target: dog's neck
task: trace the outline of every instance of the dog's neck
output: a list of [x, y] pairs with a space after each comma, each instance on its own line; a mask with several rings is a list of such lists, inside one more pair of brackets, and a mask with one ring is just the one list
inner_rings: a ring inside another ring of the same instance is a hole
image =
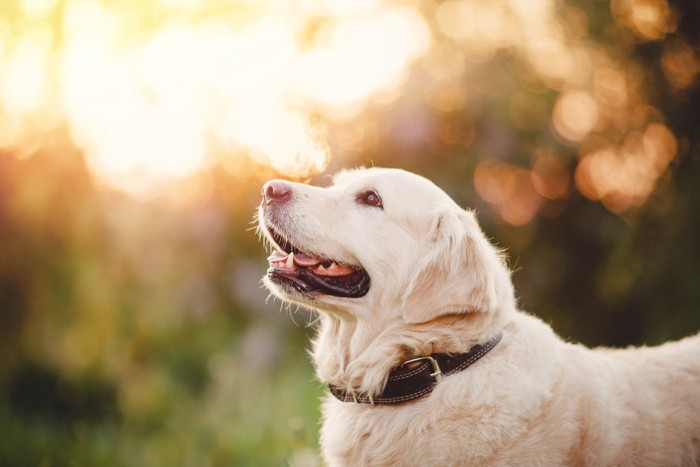
[[426, 323], [412, 324], [394, 319], [383, 322], [376, 317], [388, 313], [376, 313], [371, 320], [339, 318], [333, 315], [321, 314], [320, 323], [312, 354], [318, 377], [323, 382], [353, 391], [369, 394], [380, 393], [390, 369], [409, 359], [434, 353], [457, 353], [464, 352], [476, 344], [499, 333], [505, 325], [506, 312], [490, 313], [468, 313], [456, 315], [445, 315]]

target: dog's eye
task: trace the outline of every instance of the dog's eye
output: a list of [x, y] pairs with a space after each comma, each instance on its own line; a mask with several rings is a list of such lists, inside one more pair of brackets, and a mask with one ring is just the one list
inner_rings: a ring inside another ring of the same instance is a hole
[[356, 199], [359, 203], [369, 206], [377, 207], [383, 209], [382, 201], [380, 197], [376, 192], [372, 190], [367, 191], [359, 194]]

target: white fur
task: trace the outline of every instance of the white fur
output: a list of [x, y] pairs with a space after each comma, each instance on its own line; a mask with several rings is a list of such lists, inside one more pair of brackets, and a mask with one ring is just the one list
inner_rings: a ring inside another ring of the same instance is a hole
[[[478, 226], [474, 214], [458, 207], [448, 196], [428, 180], [402, 170], [373, 168], [342, 172], [328, 189], [293, 183], [293, 200], [285, 206], [283, 221], [290, 240], [301, 249], [367, 268], [372, 283], [369, 293], [362, 298], [304, 297], [284, 291], [266, 279], [269, 289], [284, 300], [299, 303], [321, 312], [312, 355], [319, 379], [352, 391], [375, 395], [382, 390], [389, 370], [407, 359], [436, 352], [461, 352], [502, 332], [504, 337], [498, 346], [466, 371], [444, 378], [428, 397], [397, 406], [343, 403], [328, 395], [323, 403], [322, 452], [329, 466], [399, 465], [412, 466], [513, 465], [666, 466], [700, 465], [700, 335], [660, 347], [621, 350], [591, 349], [561, 341], [541, 320], [517, 310], [510, 274], [500, 253], [488, 242]], [[356, 200], [357, 193], [374, 188], [383, 199], [384, 209], [361, 205]], [[262, 224], [266, 214], [261, 207], [260, 218]]]

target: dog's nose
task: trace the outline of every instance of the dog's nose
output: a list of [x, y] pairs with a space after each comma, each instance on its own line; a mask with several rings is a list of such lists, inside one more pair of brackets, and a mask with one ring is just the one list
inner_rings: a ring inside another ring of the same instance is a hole
[[280, 180], [270, 180], [263, 186], [262, 193], [264, 200], [269, 203], [276, 202], [286, 202], [291, 198], [292, 192], [292, 188], [290, 184]]

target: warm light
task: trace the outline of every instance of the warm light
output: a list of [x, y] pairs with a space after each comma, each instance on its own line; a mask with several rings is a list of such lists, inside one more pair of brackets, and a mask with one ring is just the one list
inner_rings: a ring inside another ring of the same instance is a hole
[[691, 46], [681, 39], [677, 39], [670, 42], [665, 48], [661, 61], [662, 69], [667, 80], [675, 90], [680, 91], [687, 89], [694, 83], [700, 73], [700, 60]]
[[0, 75], [0, 99], [5, 110], [9, 112], [27, 112], [36, 110], [44, 104], [48, 98], [48, 80], [47, 69], [50, 65], [49, 61], [50, 33], [48, 29], [40, 28], [33, 30], [27, 31], [6, 59]]
[[422, 61], [425, 69], [432, 81], [432, 94], [428, 104], [439, 111], [448, 112], [461, 108], [467, 95], [467, 88], [464, 84], [463, 75], [467, 68], [466, 60], [461, 50], [453, 44], [442, 44], [433, 46], [430, 52]]
[[477, 167], [475, 171], [474, 180], [475, 187], [480, 197], [492, 204], [502, 204], [511, 199], [514, 195], [517, 181], [512, 166], [504, 163], [498, 163], [482, 162]]
[[607, 107], [620, 108], [624, 107], [628, 102], [628, 96], [626, 79], [623, 73], [611, 67], [598, 69], [594, 74], [594, 81], [596, 88], [596, 94], [601, 104]]
[[[228, 22], [226, 15], [192, 22], [175, 21], [138, 22], [127, 6], [88, 0], [69, 0], [63, 3], [62, 16], [51, 19], [60, 21], [61, 38], [53, 43], [49, 28], [28, 30], [17, 44], [8, 49], [0, 77], [1, 107], [11, 121], [17, 113], [34, 112], [47, 102], [58, 102], [73, 140], [85, 151], [89, 164], [102, 179], [133, 192], [145, 190], [153, 181], [189, 175], [219, 160], [231, 168], [232, 158], [246, 155], [290, 176], [305, 177], [324, 169], [329, 157], [323, 126], [317, 123], [319, 115], [339, 119], [355, 115], [373, 100], [396, 95], [413, 62], [428, 50], [432, 37], [424, 19], [415, 9], [383, 5], [373, 0], [285, 3], [239, 5]], [[39, 20], [55, 9], [56, 0], [23, 0], [23, 12]], [[198, 3], [185, 0], [158, 0], [158, 7], [184, 15], [204, 12]], [[325, 15], [316, 32], [308, 25]], [[17, 143], [3, 139], [0, 144]]]
[[478, 194], [485, 200], [496, 207], [501, 218], [512, 225], [522, 225], [532, 220], [542, 204], [542, 199], [536, 190], [529, 171], [509, 164], [484, 161], [477, 166], [474, 177], [474, 184]]
[[594, 99], [587, 93], [583, 91], [574, 90], [566, 92], [560, 96], [554, 107], [554, 111], [552, 116], [554, 127], [561, 136], [570, 141], [577, 142], [582, 140], [596, 125], [598, 121], [598, 106]]
[[533, 184], [538, 193], [545, 198], [553, 200], [564, 198], [569, 192], [569, 172], [561, 156], [551, 153], [539, 151], [533, 164], [532, 177]]
[[[560, 39], [556, 33], [549, 35], [545, 29], [530, 35], [526, 40], [525, 46], [528, 59], [540, 75], [547, 79], [556, 81], [565, 80], [574, 81], [572, 74], [576, 72], [576, 65], [574, 58], [573, 51]], [[582, 71], [579, 69], [578, 74]]]
[[338, 15], [343, 15], [363, 13], [374, 10], [377, 6], [378, 0], [302, 0], [301, 3], [304, 9], [309, 12], [315, 14]]
[[646, 41], [657, 40], [662, 38], [667, 34], [676, 30], [675, 18], [667, 1], [665, 0], [614, 0], [611, 5], [612, 13], [616, 20], [624, 24], [634, 31], [639, 38]]
[[390, 88], [406, 71], [411, 61], [425, 53], [430, 42], [429, 30], [421, 16], [411, 10], [405, 9], [395, 9], [374, 16], [357, 19], [352, 18], [339, 21], [329, 33], [329, 42], [316, 49], [300, 54], [296, 77], [296, 86], [300, 92], [322, 105], [341, 109], [357, 105], [379, 90]]
[[48, 15], [57, 4], [58, 0], [22, 0], [21, 3], [22, 10], [30, 17], [40, 17]]
[[625, 139], [622, 145], [609, 145], [584, 155], [577, 168], [575, 175], [576, 185], [585, 196], [594, 200], [600, 200], [613, 212], [622, 212], [642, 204], [651, 193], [660, 177], [676, 155], [677, 142], [673, 134], [664, 124], [649, 124], [644, 132], [631, 132]]
[[551, 0], [507, 0], [507, 3], [512, 11], [521, 16], [530, 17], [534, 15], [547, 15], [552, 9], [555, 3]]
[[[573, 148], [584, 144], [573, 181], [586, 197], [599, 199], [618, 212], [644, 201], [676, 153], [676, 137], [662, 124], [663, 114], [648, 105], [643, 73], [633, 62], [610, 55], [587, 30], [599, 21], [578, 8], [553, 0], [452, 0], [404, 5], [376, 0], [311, 0], [264, 2], [245, 0], [220, 5], [192, 0], [145, 0], [138, 2], [106, 2], [98, 0], [17, 0], [13, 20], [0, 19], [0, 147], [31, 149], [29, 137], [65, 127], [99, 178], [133, 192], [142, 192], [167, 179], [181, 179], [218, 163], [234, 172], [250, 159], [292, 177], [305, 178], [325, 169], [331, 155], [325, 128], [333, 129], [333, 147], [341, 154], [367, 153], [389, 127], [396, 142], [431, 138], [440, 145], [463, 148], [488, 137], [480, 123], [490, 108], [508, 98], [504, 116], [516, 131], [543, 135], [535, 142], [532, 170], [499, 163], [480, 163], [474, 178], [478, 192], [510, 223], [526, 222], [546, 200], [566, 199], [572, 187], [570, 168], [556, 155], [543, 153], [550, 130], [561, 143]], [[611, 0], [611, 15], [640, 41], [659, 40], [676, 30], [678, 16], [665, 0]], [[700, 73], [700, 61], [690, 45], [675, 35], [664, 40], [659, 64], [673, 92], [689, 91]], [[393, 117], [421, 124], [393, 126], [363, 116], [364, 111], [384, 108], [403, 96], [402, 104]], [[491, 60], [506, 71], [477, 63]], [[552, 109], [549, 96], [558, 95]]]
[[329, 158], [328, 148], [325, 143], [325, 135], [321, 129], [313, 127], [302, 113], [279, 108], [270, 107], [261, 109], [249, 108], [247, 112], [233, 115], [234, 119], [229, 122], [230, 143], [245, 146], [256, 160], [269, 165], [289, 176], [302, 178], [321, 171], [325, 168]]
[[492, 57], [497, 48], [506, 45], [511, 37], [511, 30], [512, 26], [508, 24], [508, 17], [503, 6], [497, 3], [472, 0], [449, 0], [440, 4], [436, 11], [436, 23], [442, 33], [460, 42], [464, 47], [470, 59], [477, 61], [482, 61]]
[[642, 142], [645, 153], [653, 160], [654, 174], [658, 177], [667, 167], [677, 154], [678, 144], [676, 138], [671, 130], [663, 124], [653, 123], [648, 126], [644, 132]]
[[[178, 77], [161, 57], [150, 56], [146, 50], [142, 56], [117, 50], [108, 34], [98, 36], [76, 31], [72, 42], [67, 46], [63, 71], [63, 96], [72, 134], [76, 142], [83, 147], [91, 164], [99, 174], [131, 191], [144, 183], [132, 184], [133, 180], [147, 180], [151, 178], [176, 177], [191, 173], [201, 166], [206, 148], [204, 121], [196, 98], [181, 87], [161, 87], [158, 80], [149, 82], [153, 77], [144, 63], [163, 65], [159, 79], [163, 82], [169, 78], [177, 84]], [[181, 50], [184, 56], [188, 50]], [[99, 15], [103, 12], [93, 11]]]

